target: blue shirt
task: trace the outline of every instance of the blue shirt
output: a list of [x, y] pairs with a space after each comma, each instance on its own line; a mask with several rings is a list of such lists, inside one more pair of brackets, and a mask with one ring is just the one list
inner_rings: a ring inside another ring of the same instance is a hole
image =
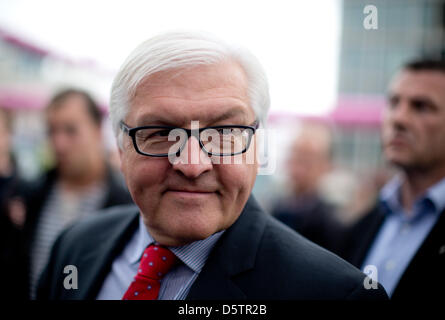
[[400, 193], [402, 182], [401, 177], [394, 177], [382, 190], [380, 194], [380, 204], [386, 215], [385, 219], [366, 257], [362, 266], [362, 272], [369, 265], [375, 266], [378, 274], [370, 277], [381, 283], [385, 288], [389, 296], [391, 297], [401, 277], [412, 259], [433, 227], [442, 212], [445, 208], [445, 178], [440, 181], [431, 187], [421, 196], [416, 200], [413, 206], [412, 212], [408, 215], [405, 211], [400, 202]]
[[[177, 264], [162, 280], [158, 300], [183, 300], [187, 295], [192, 285], [201, 271], [207, 259], [210, 252], [224, 231], [223, 230], [203, 240], [198, 241], [179, 247], [168, 247], [177, 257], [183, 263]], [[106, 278], [96, 299], [99, 300], [121, 300], [137, 272], [142, 255], [147, 246], [155, 242], [145, 226], [141, 217], [139, 217], [139, 227], [120, 255], [114, 261], [110, 272]]]

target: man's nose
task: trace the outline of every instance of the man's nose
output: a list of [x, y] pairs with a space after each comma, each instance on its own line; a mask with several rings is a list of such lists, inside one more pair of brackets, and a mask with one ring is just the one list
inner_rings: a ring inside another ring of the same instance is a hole
[[188, 178], [197, 178], [202, 174], [208, 171], [212, 170], [213, 166], [212, 162], [208, 155], [201, 149], [200, 144], [198, 140], [195, 136], [191, 136], [187, 141], [186, 144], [178, 157], [175, 158], [172, 164], [173, 169], [179, 171], [184, 174]]
[[394, 126], [401, 129], [406, 127], [410, 122], [411, 113], [410, 110], [409, 105], [406, 101], [402, 101], [398, 103], [398, 104], [387, 111], [387, 117]]
[[70, 145], [69, 140], [66, 134], [62, 133], [64, 132], [56, 131], [58, 132], [53, 132], [50, 137], [50, 140], [53, 148], [57, 153], [64, 152], [68, 149], [69, 149]]

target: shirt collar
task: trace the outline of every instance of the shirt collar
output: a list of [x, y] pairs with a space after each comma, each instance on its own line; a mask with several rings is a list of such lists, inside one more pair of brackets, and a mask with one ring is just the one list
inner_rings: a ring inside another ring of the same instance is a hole
[[428, 189], [426, 193], [426, 197], [428, 197], [433, 203], [436, 209], [436, 212], [441, 213], [445, 208], [445, 178], [444, 178]]
[[398, 211], [401, 207], [399, 193], [402, 182], [400, 175], [397, 175], [389, 181], [380, 191], [380, 202], [386, 210], [384, 211], [388, 213]]
[[[225, 230], [216, 233], [205, 239], [193, 242], [183, 246], [173, 247], [168, 247], [182, 262], [195, 272], [199, 273], [202, 269], [207, 259], [210, 252], [218, 240]], [[146, 228], [141, 215], [139, 218], [139, 227], [137, 233], [137, 241], [129, 256], [129, 261], [132, 265], [139, 262], [144, 251], [148, 245], [155, 243], [155, 241]]]
[[[400, 201], [400, 190], [403, 180], [401, 175], [397, 175], [387, 183], [382, 189], [380, 193], [380, 201], [386, 210], [387, 213], [395, 212], [401, 210], [402, 207]], [[434, 213], [440, 214], [445, 208], [445, 178], [444, 178], [438, 182], [434, 185], [427, 189], [423, 196], [420, 197], [416, 202], [424, 200], [429, 200], [434, 207]]]
[[154, 240], [148, 232], [143, 222], [142, 216], [140, 214], [139, 217], [139, 225], [137, 233], [137, 238], [136, 245], [133, 247], [131, 252], [129, 256], [129, 261], [131, 264], [138, 263], [146, 247], [151, 244], [155, 242]]

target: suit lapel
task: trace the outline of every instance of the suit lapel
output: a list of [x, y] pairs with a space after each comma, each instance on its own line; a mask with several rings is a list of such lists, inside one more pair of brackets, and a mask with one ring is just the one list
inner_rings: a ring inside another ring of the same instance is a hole
[[112, 263], [116, 257], [123, 249], [128, 242], [129, 238], [133, 235], [138, 225], [138, 218], [139, 214], [136, 210], [135, 213], [129, 213], [121, 223], [117, 224], [110, 229], [104, 226], [104, 231], [98, 236], [98, 240], [96, 244], [91, 244], [91, 250], [81, 257], [78, 268], [79, 276], [79, 290], [72, 290], [77, 292], [75, 299], [88, 299], [93, 300], [97, 295], [103, 283], [111, 268]]
[[230, 276], [221, 264], [213, 262], [209, 258], [207, 266], [203, 269], [191, 288], [186, 300], [220, 300], [224, 299], [235, 300], [245, 299], [246, 297], [240, 288], [232, 281]]
[[346, 244], [353, 246], [353, 250], [346, 257], [349, 262], [358, 268], [362, 268], [361, 267], [372, 244], [377, 234], [383, 223], [385, 218], [385, 215], [377, 204], [372, 211], [360, 222], [360, 226], [354, 231], [353, 238], [349, 240], [350, 244]]
[[238, 219], [223, 235], [213, 249], [203, 269], [193, 285], [187, 297], [188, 300], [205, 299], [245, 299], [246, 297], [242, 290], [233, 279], [236, 275], [255, 267], [255, 259], [264, 230], [266, 223], [266, 216], [253, 197], [251, 196]]

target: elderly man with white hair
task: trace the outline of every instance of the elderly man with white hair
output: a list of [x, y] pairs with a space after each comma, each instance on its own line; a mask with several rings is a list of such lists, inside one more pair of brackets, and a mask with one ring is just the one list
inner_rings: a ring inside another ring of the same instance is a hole
[[[111, 118], [120, 149], [121, 169], [135, 205], [115, 207], [106, 214], [78, 223], [62, 233], [54, 246], [50, 260], [40, 282], [38, 298], [43, 299], [156, 300], [215, 299], [387, 299], [384, 289], [376, 283], [369, 287], [364, 274], [348, 263], [300, 236], [264, 212], [251, 194], [259, 166], [256, 154], [259, 128], [263, 128], [269, 106], [268, 82], [261, 66], [255, 57], [246, 50], [226, 43], [207, 34], [187, 32], [172, 32], [157, 36], [143, 43], [133, 51], [121, 67], [113, 83], [111, 95]], [[64, 271], [66, 265], [74, 266], [77, 273], [76, 290], [72, 290], [73, 282]]]

